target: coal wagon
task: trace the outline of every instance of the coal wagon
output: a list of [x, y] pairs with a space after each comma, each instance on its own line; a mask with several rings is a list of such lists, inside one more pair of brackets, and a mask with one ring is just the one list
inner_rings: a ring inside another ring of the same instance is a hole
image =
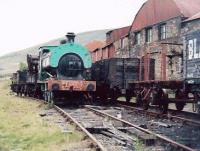
[[139, 79], [139, 66], [140, 60], [137, 58], [110, 58], [112, 59], [107, 59], [95, 62], [93, 65], [92, 70], [92, 79], [96, 81], [97, 85], [96, 94], [96, 96], [100, 97], [103, 100], [110, 99], [115, 100], [120, 96], [124, 96], [128, 99], [130, 99], [131, 94], [128, 83], [132, 81], [138, 81]]

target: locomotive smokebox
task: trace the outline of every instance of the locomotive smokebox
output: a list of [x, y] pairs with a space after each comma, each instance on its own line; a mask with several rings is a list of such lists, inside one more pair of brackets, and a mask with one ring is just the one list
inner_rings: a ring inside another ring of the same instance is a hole
[[66, 37], [68, 42], [70, 43], [74, 43], [75, 38], [75, 34], [71, 32], [70, 32], [68, 33], [67, 33]]

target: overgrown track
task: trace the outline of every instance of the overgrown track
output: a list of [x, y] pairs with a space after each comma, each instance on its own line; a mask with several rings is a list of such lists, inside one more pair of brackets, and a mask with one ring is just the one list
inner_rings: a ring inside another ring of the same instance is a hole
[[59, 107], [55, 105], [54, 108], [64, 117], [68, 120], [72, 122], [76, 125], [77, 129], [78, 129], [85, 133], [87, 137], [88, 137], [92, 140], [91, 147], [96, 149], [98, 151], [106, 151], [106, 150], [98, 140], [97, 142], [97, 139], [87, 130], [75, 119], [68, 113]]
[[[76, 126], [76, 129], [84, 133], [85, 135], [85, 139], [89, 139], [90, 141], [91, 142], [87, 144], [91, 144], [89, 146], [90, 149], [98, 151], [107, 151], [97, 139], [87, 130], [77, 121], [69, 114], [61, 108], [55, 105], [53, 106], [56, 111], [58, 111], [61, 115], [62, 116], [68, 121], [72, 123]], [[30, 97], [18, 96], [21, 98], [28, 98], [33, 100], [40, 101], [44, 102], [45, 104], [48, 103], [43, 100]]]
[[88, 132], [93, 140], [101, 142], [97, 144], [102, 144], [101, 150], [105, 150], [110, 151], [110, 150], [121, 151], [131, 151], [135, 150], [134, 148], [135, 144], [136, 146], [137, 140], [128, 134], [123, 132], [123, 131], [131, 127], [124, 127], [121, 123], [113, 122], [113, 120], [108, 120], [108, 118], [101, 115], [94, 113], [96, 112], [91, 111], [86, 107], [74, 108], [70, 108], [66, 107], [68, 108], [61, 108], [62, 112], [66, 114], [77, 123], [77, 125], [83, 129]]
[[[193, 126], [182, 123], [175, 121], [168, 120], [161, 118], [152, 118], [152, 116], [148, 114], [144, 114], [144, 115], [140, 114], [140, 112], [135, 112], [132, 110], [121, 106], [117, 107], [105, 107], [99, 106], [101, 107], [88, 107], [88, 109], [92, 110], [104, 116], [109, 116], [110, 118], [114, 118], [126, 124], [127, 125], [134, 127], [140, 130], [149, 134], [151, 134], [161, 141], [165, 142], [166, 146], [171, 146], [176, 150], [185, 150], [189, 151], [200, 150], [200, 146], [199, 142], [200, 138], [200, 125], [197, 126], [193, 125]], [[121, 114], [121, 120], [116, 118], [117, 114]], [[165, 149], [168, 150], [174, 150], [171, 148]]]

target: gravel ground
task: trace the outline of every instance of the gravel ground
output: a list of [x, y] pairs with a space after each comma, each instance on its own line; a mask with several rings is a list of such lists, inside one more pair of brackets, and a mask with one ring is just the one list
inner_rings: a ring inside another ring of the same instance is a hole
[[[175, 121], [173, 121], [166, 119], [155, 118], [151, 116], [147, 115], [144, 115], [140, 113], [134, 112], [132, 110], [119, 107], [109, 107], [107, 108], [103, 108], [104, 113], [105, 112], [117, 117], [118, 116], [120, 115], [122, 119], [141, 126], [141, 127], [146, 128], [157, 133], [168, 137], [180, 143], [195, 149], [198, 150], [200, 150], [200, 146], [199, 142], [200, 138], [200, 126], [196, 126], [186, 125], [186, 124]], [[100, 107], [99, 107], [97, 108], [102, 110], [102, 108]]]
[[[123, 126], [121, 122], [114, 121], [107, 118], [105, 118], [83, 108], [79, 108], [81, 109], [63, 109], [79, 122], [87, 129], [94, 128], [103, 128], [107, 130], [101, 130], [97, 132], [93, 133], [94, 132], [90, 131], [96, 138], [104, 146], [110, 151], [111, 150], [118, 151], [135, 151], [133, 150], [140, 151], [161, 151], [165, 150], [162, 146], [158, 146], [156, 145], [152, 147], [153, 146], [144, 146], [137, 138], [137, 136], [134, 136], [130, 133], [120, 131], [119, 128], [124, 128], [124, 124]], [[115, 112], [118, 113], [118, 112], [119, 111]]]
[[[108, 133], [113, 130], [117, 131], [110, 121], [109, 120], [97, 115], [92, 112], [82, 108], [78, 109], [63, 109], [79, 122], [83, 126], [87, 129], [94, 128], [100, 129], [100, 132], [91, 132], [99, 142], [101, 142], [104, 147], [108, 150], [123, 151], [133, 151], [135, 150], [133, 146], [133, 143], [135, 143], [130, 141], [132, 140], [127, 140], [124, 138], [119, 139], [113, 137], [113, 133]], [[127, 142], [130, 142], [129, 146], [128, 144], [127, 146]], [[108, 132], [107, 130], [104, 129], [109, 129], [110, 131]], [[104, 130], [101, 130], [102, 127]]]

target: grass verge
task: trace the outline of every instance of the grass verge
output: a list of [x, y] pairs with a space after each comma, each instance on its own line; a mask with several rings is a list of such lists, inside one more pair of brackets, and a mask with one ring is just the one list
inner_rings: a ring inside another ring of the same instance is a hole
[[16, 97], [17, 96], [10, 95], [9, 91], [9, 81], [0, 81], [0, 151], [55, 151], [62, 150], [72, 148], [79, 145], [84, 136], [79, 132], [76, 131], [73, 126], [70, 126], [70, 130], [73, 133], [66, 134], [61, 132], [61, 131], [57, 126], [48, 124], [49, 123], [44, 123], [42, 119], [38, 114], [47, 107], [40, 102], [35, 101], [31, 101], [28, 99], [24, 99]]

